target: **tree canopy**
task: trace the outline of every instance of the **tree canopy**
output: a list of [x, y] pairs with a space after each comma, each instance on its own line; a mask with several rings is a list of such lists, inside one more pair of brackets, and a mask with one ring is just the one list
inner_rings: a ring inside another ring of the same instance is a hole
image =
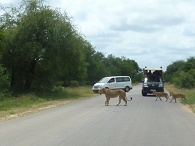
[[24, 90], [48, 88], [58, 85], [69, 86], [71, 81], [75, 81], [79, 84], [92, 84], [104, 76], [117, 75], [127, 75], [131, 76], [133, 81], [139, 80], [139, 74], [138, 76], [139, 66], [135, 61], [124, 57], [116, 57], [111, 54], [106, 57], [103, 53], [96, 51], [89, 41], [81, 34], [79, 32], [72, 22], [71, 19], [66, 12], [63, 13], [57, 9], [53, 9], [49, 6], [45, 5], [43, 0], [23, 1], [19, 7], [4, 8], [5, 12], [1, 17], [2, 22], [1, 25], [0, 41], [1, 45], [0, 54], [2, 55], [0, 64], [6, 69], [6, 74], [8, 75], [11, 89], [18, 90]]
[[178, 87], [183, 88], [194, 88], [195, 86], [195, 57], [191, 57], [186, 60], [187, 61], [181, 60], [179, 60], [174, 62], [170, 65], [167, 67], [167, 71], [165, 73], [165, 80], [174, 84]]

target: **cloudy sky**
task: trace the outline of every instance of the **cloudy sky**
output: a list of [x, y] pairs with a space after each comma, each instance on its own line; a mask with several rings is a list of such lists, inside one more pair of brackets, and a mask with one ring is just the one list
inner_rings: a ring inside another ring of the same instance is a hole
[[[46, 4], [54, 8], [58, 8], [62, 11], [65, 11], [69, 17], [72, 17], [73, 24], [77, 26], [78, 30], [84, 35], [85, 39], [89, 41], [94, 46], [96, 51], [100, 51], [106, 55], [112, 54], [116, 57], [124, 57], [135, 60], [141, 68], [146, 67], [158, 67], [162, 66], [165, 71], [167, 66], [178, 60], [185, 60], [190, 57], [195, 56], [195, 0], [106, 0], [45, 0]], [[0, 0], [1, 5], [5, 6], [10, 4], [14, 5], [21, 2], [19, 0]]]

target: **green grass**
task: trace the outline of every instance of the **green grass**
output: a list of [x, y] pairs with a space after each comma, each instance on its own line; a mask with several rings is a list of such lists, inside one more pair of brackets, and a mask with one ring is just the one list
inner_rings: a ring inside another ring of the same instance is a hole
[[188, 105], [189, 105], [193, 112], [195, 112], [195, 89], [183, 89], [179, 88], [181, 89], [175, 87], [174, 85], [170, 84], [165, 84], [165, 88], [169, 93], [171, 92], [184, 94], [186, 96], [187, 100], [182, 100], [181, 103]]
[[36, 95], [28, 94], [24, 94], [26, 95], [22, 95], [16, 98], [10, 98], [0, 102], [0, 111], [3, 111], [8, 110], [12, 108], [24, 107], [28, 107], [28, 106], [32, 105], [46, 101], [46, 99], [41, 98], [34, 96]]
[[84, 98], [87, 98], [93, 96], [94, 94], [92, 91], [91, 87], [79, 87], [71, 88], [55, 87], [52, 91], [32, 92], [32, 93], [16, 95], [18, 96], [6, 99], [0, 102], [0, 120], [11, 119], [12, 117], [16, 117], [25, 115], [29, 113], [32, 113], [45, 109], [62, 105], [74, 101]]

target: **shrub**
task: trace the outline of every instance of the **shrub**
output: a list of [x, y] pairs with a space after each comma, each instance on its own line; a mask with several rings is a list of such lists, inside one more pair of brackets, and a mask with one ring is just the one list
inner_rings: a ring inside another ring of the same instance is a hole
[[8, 73], [7, 75], [7, 71], [4, 67], [3, 68], [1, 64], [0, 67], [0, 100], [2, 100], [6, 97], [10, 96], [9, 89], [10, 79]]
[[193, 76], [190, 72], [191, 71], [187, 72], [182, 72], [180, 73], [180, 77], [178, 81], [179, 83], [179, 87], [183, 88], [187, 88], [190, 89], [194, 87], [195, 87], [195, 80]]
[[78, 87], [79, 86], [79, 82], [74, 80], [70, 81], [70, 86], [73, 87]]

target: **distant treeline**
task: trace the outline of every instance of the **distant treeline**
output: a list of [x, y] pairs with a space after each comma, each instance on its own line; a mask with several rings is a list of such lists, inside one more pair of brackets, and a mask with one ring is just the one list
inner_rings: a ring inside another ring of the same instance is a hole
[[91, 85], [105, 76], [118, 75], [130, 75], [134, 83], [135, 82], [140, 81], [140, 74], [139, 73], [140, 69], [137, 63], [133, 60], [123, 57], [116, 57], [111, 54], [107, 56], [100, 52], [96, 51], [89, 41], [86, 40], [79, 32], [72, 22], [70, 17], [65, 12], [63, 13], [57, 9], [53, 9], [49, 6], [45, 5], [43, 0], [23, 1], [19, 7], [0, 8], [5, 12], [0, 17], [1, 21], [0, 26], [0, 92], [2, 96], [11, 90], [12, 92], [17, 91], [27, 91], [34, 90], [49, 89], [55, 86], [87, 85]]
[[195, 88], [195, 57], [191, 57], [186, 60], [187, 61], [182, 60], [176, 61], [172, 63], [172, 64], [167, 67], [167, 70], [164, 75], [166, 81], [175, 84], [177, 87], [182, 88], [189, 88], [187, 89]]

